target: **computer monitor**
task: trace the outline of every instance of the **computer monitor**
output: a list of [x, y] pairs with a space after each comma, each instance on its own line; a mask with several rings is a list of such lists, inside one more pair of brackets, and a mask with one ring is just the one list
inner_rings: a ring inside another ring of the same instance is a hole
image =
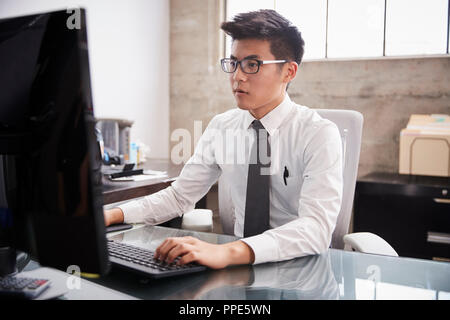
[[106, 274], [109, 267], [103, 211], [101, 167], [101, 157], [95, 134], [95, 122], [92, 103], [88, 54], [85, 10], [79, 9], [73, 11], [65, 10], [5, 19], [0, 19], [0, 247], [10, 247], [30, 253], [41, 265], [53, 267], [66, 271], [69, 266], [78, 266], [81, 272], [101, 274]]

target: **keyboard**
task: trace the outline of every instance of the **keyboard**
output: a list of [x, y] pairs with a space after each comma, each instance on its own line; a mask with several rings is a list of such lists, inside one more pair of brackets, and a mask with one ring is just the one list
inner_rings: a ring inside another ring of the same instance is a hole
[[50, 281], [47, 279], [41, 279], [25, 277], [13, 276], [9, 276], [5, 277], [0, 277], [0, 295], [5, 296], [15, 297], [19, 298], [32, 299], [37, 297], [50, 286]]
[[172, 263], [168, 264], [165, 262], [154, 259], [154, 252], [146, 249], [112, 240], [108, 240], [109, 259], [112, 264], [140, 274], [150, 278], [158, 278], [181, 275], [196, 272], [203, 271], [207, 269], [205, 266], [195, 263], [191, 263], [183, 265], [176, 265], [179, 257], [175, 259]]

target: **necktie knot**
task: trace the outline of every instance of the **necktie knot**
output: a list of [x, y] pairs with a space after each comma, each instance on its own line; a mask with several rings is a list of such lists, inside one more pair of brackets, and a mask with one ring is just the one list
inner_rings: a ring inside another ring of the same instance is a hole
[[255, 130], [257, 139], [259, 140], [263, 139], [267, 141], [268, 139], [268, 131], [267, 131], [259, 120], [254, 120], [251, 124], [252, 128]]
[[254, 120], [251, 125], [255, 130], [259, 130], [263, 129], [265, 130], [264, 126], [262, 125], [261, 121], [257, 120]]

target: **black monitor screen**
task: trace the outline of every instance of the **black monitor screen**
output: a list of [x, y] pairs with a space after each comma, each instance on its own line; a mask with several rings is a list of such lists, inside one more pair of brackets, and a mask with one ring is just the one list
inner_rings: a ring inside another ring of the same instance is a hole
[[[0, 246], [10, 246], [29, 252], [36, 257], [40, 264], [65, 270], [72, 265], [78, 266], [82, 272], [105, 274], [108, 264], [102, 204], [101, 158], [94, 130], [95, 122], [92, 104], [85, 18], [85, 10], [79, 9], [74, 11], [60, 11], [0, 20]], [[80, 19], [77, 24], [69, 25], [69, 19]]]

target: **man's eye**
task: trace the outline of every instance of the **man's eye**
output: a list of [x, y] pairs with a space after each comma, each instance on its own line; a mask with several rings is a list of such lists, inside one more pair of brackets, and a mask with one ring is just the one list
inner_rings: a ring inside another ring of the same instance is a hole
[[247, 67], [250, 68], [257, 68], [258, 64], [256, 61], [250, 60], [251, 61], [247, 61], [245, 62]]

